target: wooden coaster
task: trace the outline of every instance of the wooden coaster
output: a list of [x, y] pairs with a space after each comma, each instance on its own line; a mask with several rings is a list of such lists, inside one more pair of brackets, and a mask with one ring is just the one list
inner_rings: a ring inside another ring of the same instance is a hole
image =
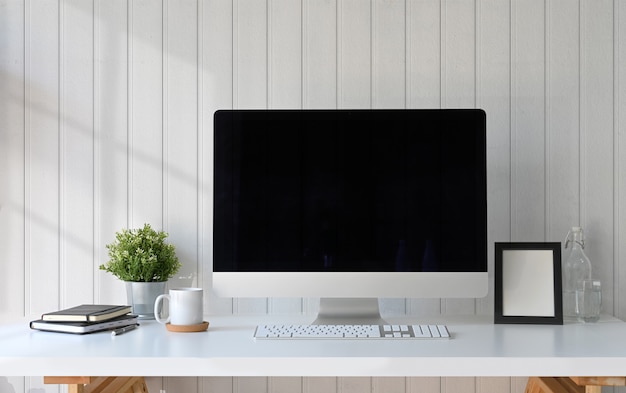
[[208, 330], [209, 322], [204, 321], [203, 323], [192, 325], [173, 325], [169, 323], [165, 324], [168, 331], [175, 332], [200, 332]]

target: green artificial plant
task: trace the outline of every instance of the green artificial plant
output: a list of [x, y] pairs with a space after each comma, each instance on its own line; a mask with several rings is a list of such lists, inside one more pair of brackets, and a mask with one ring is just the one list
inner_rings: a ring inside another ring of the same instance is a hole
[[174, 245], [165, 243], [168, 233], [161, 231], [156, 231], [147, 223], [142, 229], [124, 229], [116, 234], [115, 241], [107, 245], [109, 260], [106, 264], [100, 265], [100, 269], [111, 273], [123, 281], [140, 282], [161, 282], [166, 281], [179, 271], [181, 266], [175, 252]]

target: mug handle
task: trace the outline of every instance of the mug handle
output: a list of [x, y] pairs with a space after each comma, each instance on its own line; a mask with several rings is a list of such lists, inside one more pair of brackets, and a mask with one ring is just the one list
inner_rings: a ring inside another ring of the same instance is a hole
[[170, 318], [169, 314], [166, 319], [162, 319], [159, 314], [160, 308], [161, 310], [160, 304], [165, 297], [168, 301], [168, 305], [171, 299], [169, 294], [161, 294], [156, 298], [154, 306], [154, 315], [156, 320], [160, 323], [165, 324], [170, 322]]

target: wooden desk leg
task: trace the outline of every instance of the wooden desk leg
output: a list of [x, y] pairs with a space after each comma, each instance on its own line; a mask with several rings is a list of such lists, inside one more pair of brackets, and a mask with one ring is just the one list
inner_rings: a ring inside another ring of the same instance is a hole
[[68, 393], [149, 393], [143, 377], [44, 377], [44, 384], [68, 384]]
[[95, 378], [91, 377], [68, 377], [64, 376], [48, 377], [44, 376], [44, 384], [68, 384], [68, 393], [84, 393], [84, 386], [93, 382]]
[[602, 386], [626, 386], [626, 377], [570, 377], [575, 383], [581, 386], [585, 386], [585, 393], [601, 393]]
[[530, 377], [526, 387], [525, 393], [585, 393], [585, 387], [579, 386], [569, 378], [559, 377]]
[[527, 393], [601, 393], [603, 386], [626, 386], [626, 377], [573, 377], [567, 378], [545, 377], [530, 377], [525, 392]]

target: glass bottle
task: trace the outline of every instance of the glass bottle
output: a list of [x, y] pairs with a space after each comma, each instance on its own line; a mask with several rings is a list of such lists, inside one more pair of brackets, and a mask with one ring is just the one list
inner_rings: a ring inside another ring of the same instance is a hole
[[571, 251], [565, 260], [563, 266], [563, 317], [567, 320], [577, 320], [576, 294], [576, 290], [580, 282], [585, 279], [591, 279], [591, 263], [584, 251], [584, 235], [582, 227], [572, 227], [567, 236], [565, 243], [565, 249], [571, 246]]

